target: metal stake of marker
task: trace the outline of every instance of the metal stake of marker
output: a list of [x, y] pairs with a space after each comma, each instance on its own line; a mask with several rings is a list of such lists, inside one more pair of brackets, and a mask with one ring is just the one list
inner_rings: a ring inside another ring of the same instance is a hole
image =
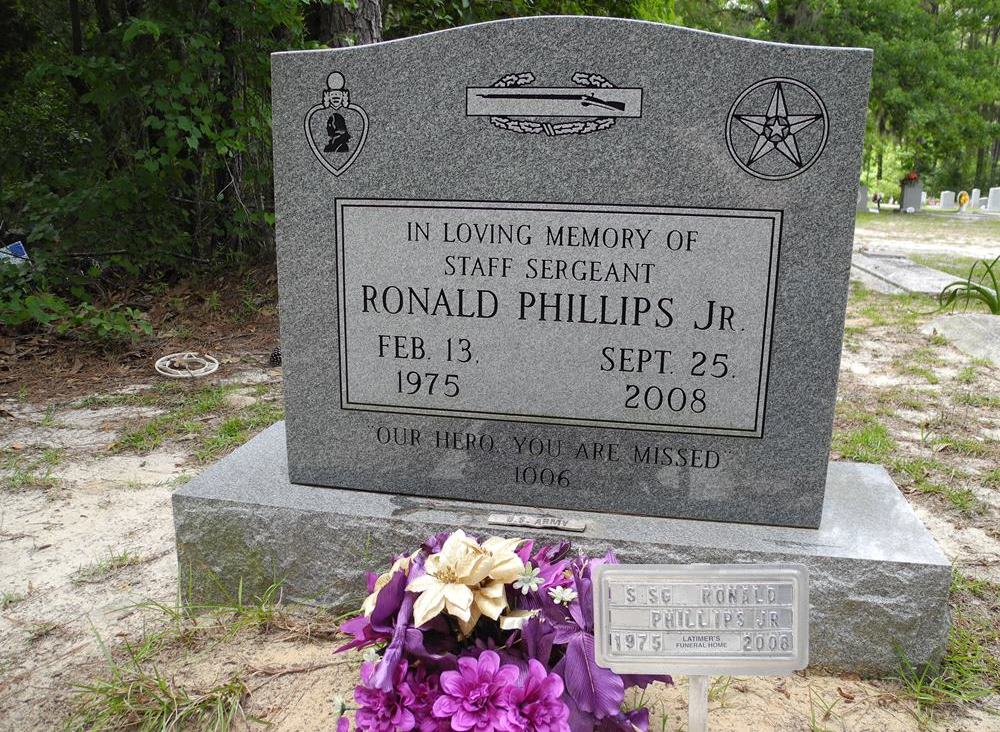
[[689, 683], [689, 689], [688, 732], [706, 732], [707, 728], [709, 677], [705, 675], [692, 675], [688, 677]]

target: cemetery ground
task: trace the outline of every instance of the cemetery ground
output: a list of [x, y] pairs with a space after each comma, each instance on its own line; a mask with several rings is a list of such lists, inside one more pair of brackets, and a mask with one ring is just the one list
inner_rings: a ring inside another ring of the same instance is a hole
[[[0, 397], [4, 427], [0, 479], [0, 730], [178, 728], [308, 730], [333, 729], [341, 700], [350, 702], [361, 654], [334, 655], [341, 611], [283, 603], [280, 576], [264, 597], [234, 596], [225, 606], [186, 608], [178, 600], [170, 495], [175, 488], [281, 416], [281, 371], [268, 365], [268, 355], [278, 339], [273, 275], [257, 270], [234, 278], [194, 282], [141, 294], [158, 336], [139, 348], [111, 351], [32, 336], [13, 337], [0, 344]], [[787, 677], [715, 678], [710, 693], [711, 729], [848, 730], [1000, 730], [1000, 395], [1000, 370], [955, 349], [942, 336], [921, 334], [919, 326], [938, 314], [930, 297], [882, 295], [854, 284], [849, 302], [832, 457], [883, 464], [954, 564], [952, 639], [939, 669], [913, 670], [902, 661], [897, 679], [862, 679], [813, 669]], [[869, 246], [904, 250], [934, 267], [962, 271], [969, 259], [996, 253], [1000, 221], [882, 214], [859, 217], [858, 241]], [[223, 363], [217, 375], [188, 383], [164, 379], [151, 369], [153, 357], [186, 348], [208, 350]], [[653, 713], [650, 730], [682, 730], [686, 722], [686, 688], [682, 676], [675, 688], [652, 687], [644, 696]], [[359, 560], [381, 569], [388, 559], [358, 535]]]

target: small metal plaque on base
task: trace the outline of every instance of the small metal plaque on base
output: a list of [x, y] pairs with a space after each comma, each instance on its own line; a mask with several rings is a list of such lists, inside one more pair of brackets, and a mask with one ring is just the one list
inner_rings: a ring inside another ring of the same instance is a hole
[[806, 566], [795, 564], [749, 565], [603, 565], [593, 568], [596, 662], [619, 673], [668, 673], [694, 675], [745, 674], [784, 674], [808, 665], [808, 626], [809, 620], [808, 575]]
[[584, 532], [586, 528], [586, 523], [582, 521], [564, 518], [552, 515], [534, 514], [492, 513], [488, 516], [487, 522], [492, 525], [551, 529], [574, 532]]

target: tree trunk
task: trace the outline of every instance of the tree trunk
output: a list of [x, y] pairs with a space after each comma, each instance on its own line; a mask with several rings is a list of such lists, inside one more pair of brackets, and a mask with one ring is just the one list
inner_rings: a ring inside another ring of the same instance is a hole
[[103, 33], [109, 32], [113, 25], [110, 3], [109, 0], [95, 0], [95, 8], [99, 30]]
[[358, 36], [358, 45], [364, 45], [380, 42], [382, 38], [382, 18], [380, 0], [358, 0], [358, 8], [354, 14], [354, 26]]
[[69, 7], [71, 20], [72, 38], [72, 52], [74, 56], [82, 56], [82, 30], [79, 0], [69, 0]]
[[306, 25], [310, 36], [328, 47], [342, 47], [350, 45], [355, 40], [358, 46], [382, 41], [382, 21], [380, 0], [359, 0], [356, 11], [351, 11], [338, 2], [312, 2], [306, 12]]
[[[72, 55], [79, 57], [83, 55], [82, 27], [79, 0], [69, 0], [69, 7], [71, 23], [71, 45]], [[77, 98], [82, 97], [87, 91], [87, 86], [78, 76], [72, 75], [67, 79]]]

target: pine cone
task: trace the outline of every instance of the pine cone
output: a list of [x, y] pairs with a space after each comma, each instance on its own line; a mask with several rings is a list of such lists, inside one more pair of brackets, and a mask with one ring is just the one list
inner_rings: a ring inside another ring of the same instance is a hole
[[270, 355], [269, 360], [269, 365], [272, 367], [278, 367], [282, 365], [282, 358], [281, 349], [279, 345], [273, 349]]

